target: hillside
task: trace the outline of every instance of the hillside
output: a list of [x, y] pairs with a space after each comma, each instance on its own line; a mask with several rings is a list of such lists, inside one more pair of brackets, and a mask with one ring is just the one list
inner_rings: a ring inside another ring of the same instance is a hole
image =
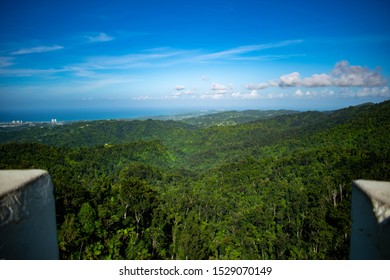
[[272, 118], [278, 116], [296, 113], [298, 113], [297, 111], [285, 110], [267, 110], [263, 111], [257, 110], [246, 110], [244, 111], [227, 111], [210, 114], [204, 114], [187, 118], [186, 117], [179, 119], [181, 121], [185, 123], [202, 127], [220, 126], [233, 125], [247, 123], [253, 121]]
[[49, 170], [55, 184], [59, 244], [62, 258], [67, 259], [308, 259], [347, 259], [349, 246], [351, 183], [353, 179], [390, 180], [390, 141], [387, 134], [390, 129], [390, 101], [377, 104], [366, 104], [330, 112], [302, 112], [270, 111], [265, 114], [253, 111], [236, 112], [232, 111], [178, 120], [151, 120], [75, 122], [57, 126], [27, 126], [23, 129], [0, 129], [0, 168], [41, 168]]

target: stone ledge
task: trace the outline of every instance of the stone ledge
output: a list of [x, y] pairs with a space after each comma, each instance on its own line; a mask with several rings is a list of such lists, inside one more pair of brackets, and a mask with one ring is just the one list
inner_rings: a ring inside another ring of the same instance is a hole
[[30, 170], [0, 170], [0, 198], [4, 196], [13, 191], [15, 191], [28, 185], [45, 175], [49, 175], [47, 171], [38, 169], [32, 169]]
[[376, 217], [379, 224], [386, 222], [390, 216], [390, 182], [381, 181], [359, 180], [355, 180], [354, 185], [362, 191], [371, 200], [374, 212]]

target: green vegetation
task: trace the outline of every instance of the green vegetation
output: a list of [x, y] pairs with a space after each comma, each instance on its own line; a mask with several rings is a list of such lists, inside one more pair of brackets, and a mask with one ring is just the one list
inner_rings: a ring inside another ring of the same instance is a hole
[[179, 119], [183, 122], [201, 127], [219, 126], [232, 125], [240, 124], [262, 119], [266, 119], [278, 116], [289, 114], [297, 113], [297, 111], [285, 110], [269, 110], [265, 111], [253, 110], [246, 110], [244, 111], [226, 111], [217, 113], [200, 115], [196, 116], [186, 117], [184, 116]]
[[0, 129], [0, 168], [41, 168], [50, 171], [55, 188], [60, 255], [64, 259], [348, 259], [351, 221], [350, 215], [352, 179], [390, 180], [390, 101], [377, 104], [367, 104], [331, 112], [311, 112], [280, 114], [266, 118], [243, 117], [243, 113], [231, 112], [177, 121], [148, 120], [76, 122], [60, 126], [28, 127], [24, 129]]

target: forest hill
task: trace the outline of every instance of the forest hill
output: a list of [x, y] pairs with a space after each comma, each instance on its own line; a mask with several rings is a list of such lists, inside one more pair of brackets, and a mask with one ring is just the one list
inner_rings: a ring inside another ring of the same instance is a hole
[[66, 124], [61, 126], [33, 127], [0, 130], [0, 169], [40, 168], [50, 171], [55, 188], [58, 234], [61, 258], [70, 259], [347, 259], [349, 249], [351, 188], [353, 179], [389, 180], [390, 141], [387, 134], [390, 129], [390, 101], [377, 104], [369, 104], [328, 112], [293, 112], [265, 118], [238, 118], [236, 113], [214, 116], [216, 122], [223, 120], [235, 120], [219, 127], [213, 121], [213, 115], [207, 116], [209, 124], [195, 119], [177, 121], [169, 120], [98, 121]]

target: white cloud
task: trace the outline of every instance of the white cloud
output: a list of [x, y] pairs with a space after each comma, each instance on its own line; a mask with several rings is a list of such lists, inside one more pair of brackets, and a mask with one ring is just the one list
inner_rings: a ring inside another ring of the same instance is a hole
[[335, 86], [345, 87], [352, 86], [360, 86], [368, 87], [383, 86], [387, 84], [386, 79], [380, 74], [379, 70], [371, 70], [365, 67], [359, 66], [350, 66], [348, 61], [339, 61], [335, 66], [333, 70], [332, 69], [333, 82]]
[[268, 81], [269, 88], [270, 87], [277, 87], [279, 84], [280, 83], [276, 80], [272, 80]]
[[142, 95], [144, 96], [136, 96], [131, 99], [136, 100], [147, 100], [154, 99], [149, 96]]
[[294, 96], [297, 97], [303, 97], [304, 96], [304, 92], [300, 89], [299, 89], [295, 91]]
[[326, 74], [315, 74], [308, 78], [304, 78], [301, 82], [301, 85], [305, 87], [319, 87], [332, 86], [333, 84], [332, 77]]
[[181, 96], [192, 95], [193, 93], [192, 91], [188, 90], [184, 91], [180, 90], [181, 91], [178, 91], [172, 94], [172, 96], [178, 97]]
[[229, 96], [234, 96], [236, 94], [232, 93], [233, 88], [234, 88], [232, 84], [229, 84], [228, 86], [221, 84], [213, 82], [211, 86], [210, 91], [204, 94], [193, 96], [195, 97], [197, 96], [202, 99], [213, 99], [217, 100], [225, 98], [229, 98]]
[[114, 40], [114, 37], [112, 37], [108, 35], [105, 33], [102, 32], [97, 34], [92, 35], [88, 35], [84, 36], [88, 39], [88, 41], [92, 43], [97, 42], [106, 42]]
[[364, 88], [360, 89], [356, 92], [356, 96], [359, 97], [390, 97], [390, 91], [388, 87], [387, 86], [385, 87], [378, 87]]
[[58, 50], [63, 49], [63, 46], [58, 45], [54, 45], [52, 46], [41, 46], [30, 48], [26, 48], [15, 51], [10, 54], [15, 55], [19, 55], [35, 53], [40, 53], [54, 51]]
[[226, 86], [226, 85], [216, 83], [212, 83], [211, 88], [212, 91], [215, 91], [215, 94], [223, 95], [227, 93], [231, 90], [233, 89], [233, 85]]
[[250, 90], [256, 90], [265, 89], [269, 87], [269, 84], [268, 83], [252, 84], [251, 83], [246, 85], [245, 84], [245, 88], [249, 89]]
[[245, 85], [244, 87], [249, 90], [259, 90], [266, 89], [270, 87], [275, 87], [279, 86], [279, 81], [275, 80], [271, 80], [265, 83], [260, 83], [256, 84], [250, 83]]
[[345, 61], [337, 62], [330, 75], [326, 74], [315, 74], [310, 77], [302, 79], [300, 78], [300, 74], [296, 72], [281, 76], [279, 84], [282, 87], [297, 87], [301, 86], [306, 87], [327, 87], [331, 86], [342, 87], [375, 87], [387, 85], [387, 80], [380, 74], [379, 70], [373, 70], [360, 66], [350, 66], [346, 60]]
[[273, 92], [266, 94], [258, 94], [260, 93], [256, 90], [253, 90], [249, 93], [244, 93], [236, 92], [231, 95], [233, 98], [248, 99], [259, 99], [263, 100], [272, 99], [278, 99], [282, 98], [291, 97], [290, 95], [285, 93], [279, 92]]
[[274, 92], [276, 93], [271, 93], [266, 96], [268, 99], [272, 99], [283, 98], [288, 97], [288, 95], [284, 93], [278, 92]]
[[300, 86], [301, 84], [300, 75], [298, 72], [294, 72], [289, 74], [281, 76], [279, 85], [282, 87], [291, 87]]
[[233, 84], [225, 85], [216, 83], [212, 83], [210, 88], [213, 92], [209, 94], [221, 94], [221, 95], [225, 94], [230, 93], [232, 92], [234, 88]]
[[256, 99], [260, 98], [260, 96], [256, 90], [252, 90], [250, 93], [244, 94], [243, 94], [239, 92], [232, 93], [232, 97], [234, 98], [247, 99]]
[[178, 85], [174, 88], [178, 91], [180, 91], [184, 89], [186, 88], [183, 86]]
[[221, 93], [216, 93], [218, 94], [205, 94], [200, 96], [201, 99], [210, 99], [219, 100], [224, 98], [225, 96], [225, 95]]
[[308, 87], [318, 87], [333, 86], [333, 82], [332, 77], [326, 74], [315, 74], [310, 77], [309, 77], [302, 79], [301, 80], [300, 75], [298, 72], [294, 72], [289, 74], [281, 76], [280, 79], [279, 85], [282, 87], [297, 87], [301, 86]]
[[211, 88], [212, 90], [217, 91], [226, 91], [227, 89], [228, 88], [224, 85], [216, 83], [212, 83]]
[[338, 94], [342, 96], [356, 96], [356, 90], [347, 90], [339, 91], [336, 93], [334, 90], [325, 88], [326, 89], [320, 90], [315, 90], [311, 89], [307, 89], [305, 90], [301, 89], [297, 89], [292, 96], [292, 97], [297, 98], [319, 98], [335, 96], [337, 94]]
[[311, 90], [301, 91], [303, 90], [299, 89], [298, 90], [297, 89], [293, 95], [293, 97], [301, 98], [305, 98], [306, 96], [306, 98], [315, 97], [319, 95], [318, 92]]

